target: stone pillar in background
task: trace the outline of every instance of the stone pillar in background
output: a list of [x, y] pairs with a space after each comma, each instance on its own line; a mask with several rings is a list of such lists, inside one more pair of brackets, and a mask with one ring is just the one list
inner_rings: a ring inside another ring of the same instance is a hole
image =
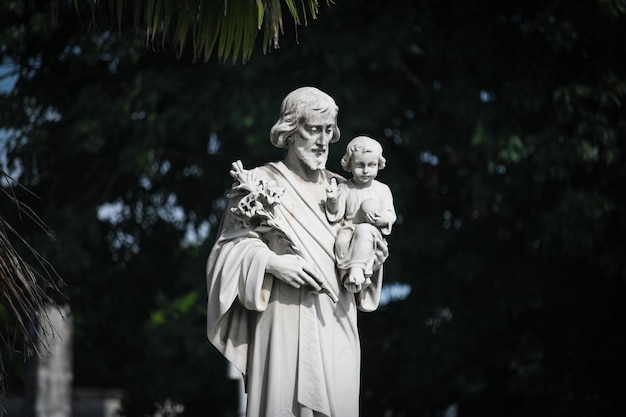
[[31, 358], [24, 411], [26, 417], [72, 417], [72, 382], [73, 378], [72, 363], [72, 323], [69, 306], [48, 306], [40, 313], [40, 317], [47, 317], [47, 320], [38, 320], [37, 329], [39, 355]]

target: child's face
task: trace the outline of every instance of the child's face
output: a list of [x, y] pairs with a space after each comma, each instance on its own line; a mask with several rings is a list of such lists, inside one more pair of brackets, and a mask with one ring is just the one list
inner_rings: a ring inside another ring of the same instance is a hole
[[351, 162], [351, 171], [353, 176], [353, 180], [358, 184], [365, 185], [369, 185], [374, 178], [376, 178], [378, 171], [379, 156], [377, 152], [369, 152], [363, 153], [359, 152], [355, 152], [352, 157]]

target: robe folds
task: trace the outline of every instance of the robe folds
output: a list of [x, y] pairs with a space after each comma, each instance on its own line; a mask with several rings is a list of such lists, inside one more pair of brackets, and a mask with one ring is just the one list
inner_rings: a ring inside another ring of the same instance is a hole
[[[285, 242], [241, 225], [230, 212], [230, 207], [235, 207], [239, 197], [232, 197], [223, 219], [218, 239], [211, 252], [207, 264], [208, 312], [208, 338], [223, 355], [245, 375], [248, 398], [247, 417], [321, 416], [336, 417], [357, 417], [359, 413], [360, 345], [357, 324], [357, 310], [372, 311], [378, 307], [382, 282], [382, 269], [372, 277], [373, 285], [357, 294], [346, 291], [340, 281], [334, 255], [334, 246], [338, 228], [327, 221], [323, 201], [308, 193], [301, 180], [279, 161], [255, 168], [254, 173], [258, 178], [274, 182], [284, 190], [277, 207], [289, 235], [301, 251], [301, 255], [316, 268], [325, 283], [339, 298], [335, 303], [326, 293], [316, 293], [305, 287], [297, 289], [265, 272], [266, 260], [271, 251], [278, 254], [291, 253]], [[330, 178], [342, 179], [325, 170], [323, 190], [330, 186]]]

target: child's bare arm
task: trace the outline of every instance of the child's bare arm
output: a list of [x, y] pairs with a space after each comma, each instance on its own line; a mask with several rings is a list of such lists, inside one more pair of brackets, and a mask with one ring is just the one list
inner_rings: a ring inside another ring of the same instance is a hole
[[326, 209], [328, 213], [333, 214], [338, 214], [339, 206], [338, 202], [340, 193], [341, 192], [338, 186], [335, 178], [331, 178], [330, 185], [326, 190], [327, 199], [326, 200]]

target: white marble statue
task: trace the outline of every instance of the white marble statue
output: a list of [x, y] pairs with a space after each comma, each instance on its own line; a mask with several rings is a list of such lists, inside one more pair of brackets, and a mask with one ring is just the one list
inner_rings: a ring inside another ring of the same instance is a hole
[[376, 180], [378, 171], [384, 168], [386, 163], [381, 145], [375, 140], [366, 136], [358, 136], [349, 142], [341, 162], [343, 169], [352, 173], [352, 178], [338, 186], [333, 178], [327, 192], [326, 214], [331, 223], [340, 222], [341, 226], [335, 245], [337, 263], [345, 288], [352, 292], [357, 292], [372, 284], [371, 277], [374, 272], [374, 267], [378, 267], [376, 251], [388, 253], [386, 241], [383, 236], [389, 235], [397, 218], [394, 207], [392, 193], [388, 186]]
[[[208, 338], [227, 359], [244, 374], [248, 396], [247, 417], [319, 416], [338, 417], [358, 417], [359, 411], [360, 347], [357, 325], [357, 310], [374, 311], [378, 305], [382, 282], [382, 271], [376, 267], [369, 286], [356, 293], [345, 289], [336, 266], [334, 248], [340, 224], [328, 222], [325, 211], [326, 191], [334, 183], [345, 182], [343, 178], [325, 169], [330, 144], [339, 140], [340, 132], [337, 124], [338, 108], [333, 99], [316, 88], [304, 87], [291, 92], [283, 101], [279, 119], [270, 132], [272, 145], [287, 149], [286, 159], [248, 170], [238, 160], [230, 171], [235, 180], [217, 240], [209, 256], [207, 267], [208, 302]], [[381, 266], [387, 254], [378, 250], [376, 265]]]

